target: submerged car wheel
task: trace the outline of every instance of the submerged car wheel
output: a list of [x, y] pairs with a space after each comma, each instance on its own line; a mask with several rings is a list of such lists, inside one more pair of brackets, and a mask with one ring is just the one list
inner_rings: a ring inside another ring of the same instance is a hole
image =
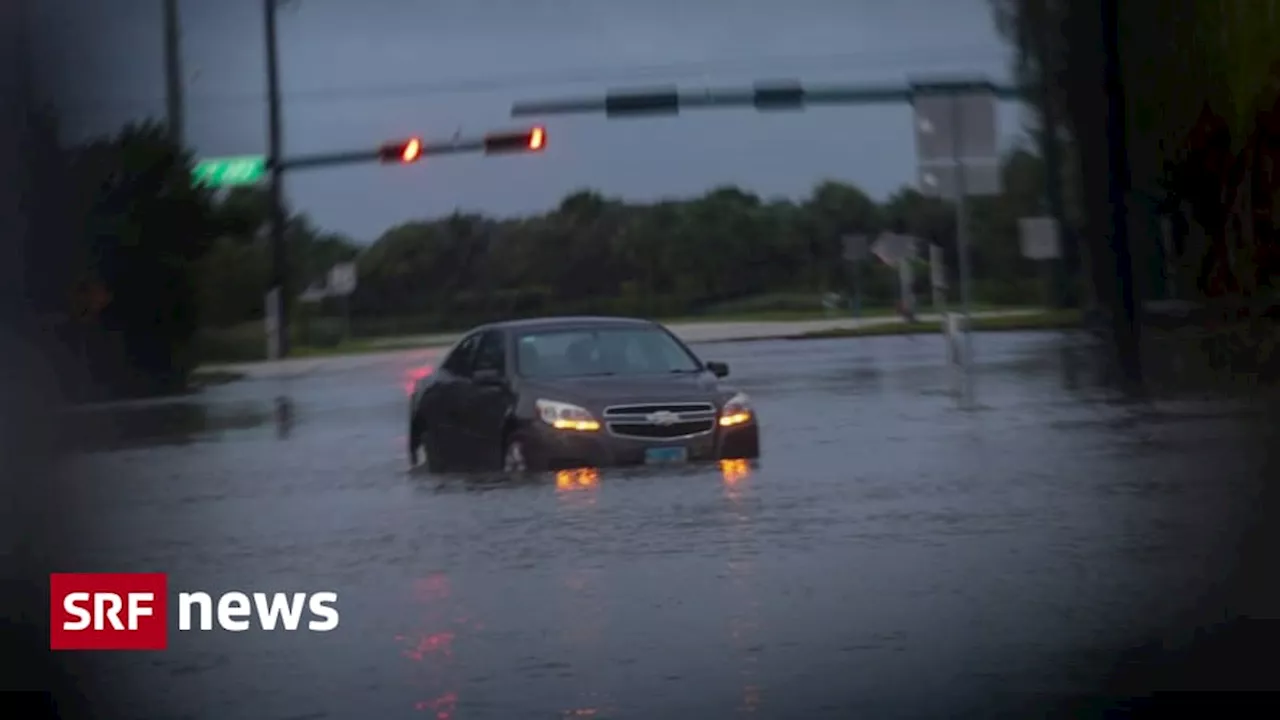
[[420, 433], [416, 424], [411, 422], [408, 433], [407, 446], [408, 458], [410, 462], [410, 468], [415, 467], [419, 464], [420, 450], [420, 442], [421, 444]]
[[443, 472], [443, 467], [434, 448], [429, 433], [424, 429], [419, 434], [415, 446], [416, 450], [411, 450], [411, 462], [418, 466], [424, 467], [427, 471], [435, 473]]
[[502, 467], [504, 473], [523, 473], [529, 471], [529, 464], [524, 440], [517, 435], [507, 439], [504, 445]]

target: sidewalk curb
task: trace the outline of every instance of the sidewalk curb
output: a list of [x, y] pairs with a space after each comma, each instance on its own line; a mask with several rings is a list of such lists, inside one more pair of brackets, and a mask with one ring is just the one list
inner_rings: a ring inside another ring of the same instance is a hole
[[[902, 322], [899, 317], [887, 316], [861, 319], [851, 317], [827, 320], [702, 323], [693, 323], [681, 326], [668, 326], [677, 337], [691, 345], [778, 340], [809, 340], [830, 339], [812, 333], [888, 326]], [[307, 375], [320, 369], [327, 360], [360, 356], [372, 357], [426, 350], [440, 350], [456, 342], [457, 338], [436, 337], [428, 344], [391, 345], [368, 351], [319, 357], [289, 358], [283, 360], [203, 365], [197, 368], [195, 372], [231, 372], [243, 375], [245, 379], [284, 379]], [[1036, 315], [1044, 311], [1039, 309], [974, 312], [972, 317], [1012, 317]], [[925, 314], [918, 317], [921, 322], [940, 322], [942, 316]], [[703, 329], [712, 330], [706, 338], [688, 337]], [[716, 337], [715, 328], [723, 328], [727, 336]]]

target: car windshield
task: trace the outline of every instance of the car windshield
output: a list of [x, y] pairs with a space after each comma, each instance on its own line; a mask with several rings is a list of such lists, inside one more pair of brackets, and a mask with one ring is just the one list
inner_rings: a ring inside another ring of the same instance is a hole
[[541, 331], [522, 334], [518, 339], [517, 369], [520, 376], [536, 378], [557, 377], [689, 373], [701, 371], [700, 363], [668, 333], [658, 328], [643, 327], [639, 328], [597, 328]]

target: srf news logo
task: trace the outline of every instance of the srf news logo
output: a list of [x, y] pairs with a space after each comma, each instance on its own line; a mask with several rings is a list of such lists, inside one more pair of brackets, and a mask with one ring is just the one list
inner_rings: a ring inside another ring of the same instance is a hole
[[[56, 573], [50, 575], [50, 606], [51, 614], [50, 647], [54, 650], [162, 650], [167, 648], [169, 625], [168, 578], [164, 573]], [[236, 633], [254, 629], [256, 623], [261, 629], [295, 631], [303, 627], [304, 610], [311, 617], [305, 625], [306, 631], [327, 632], [338, 627], [340, 620], [336, 606], [337, 594], [332, 592], [304, 593], [252, 593], [228, 592], [215, 597], [203, 592], [182, 592], [177, 595], [178, 631], [222, 629]]]

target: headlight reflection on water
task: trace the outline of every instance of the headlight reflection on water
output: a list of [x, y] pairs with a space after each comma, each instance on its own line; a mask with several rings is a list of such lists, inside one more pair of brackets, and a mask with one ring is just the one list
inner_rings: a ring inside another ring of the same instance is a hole
[[577, 469], [557, 471], [555, 478], [557, 491], [579, 491], [592, 489], [598, 486], [600, 478], [598, 469], [593, 468], [581, 468]]
[[[557, 490], [565, 492], [589, 490], [598, 487], [600, 483], [600, 474], [597, 468], [579, 468], [570, 470], [560, 470], [555, 473], [555, 485]], [[748, 461], [744, 459], [726, 459], [719, 461], [719, 469], [723, 482], [727, 485], [736, 485], [751, 475], [751, 467]]]
[[726, 485], [735, 485], [750, 476], [751, 472], [750, 466], [747, 460], [743, 459], [726, 459], [720, 461], [720, 469], [723, 480]]

